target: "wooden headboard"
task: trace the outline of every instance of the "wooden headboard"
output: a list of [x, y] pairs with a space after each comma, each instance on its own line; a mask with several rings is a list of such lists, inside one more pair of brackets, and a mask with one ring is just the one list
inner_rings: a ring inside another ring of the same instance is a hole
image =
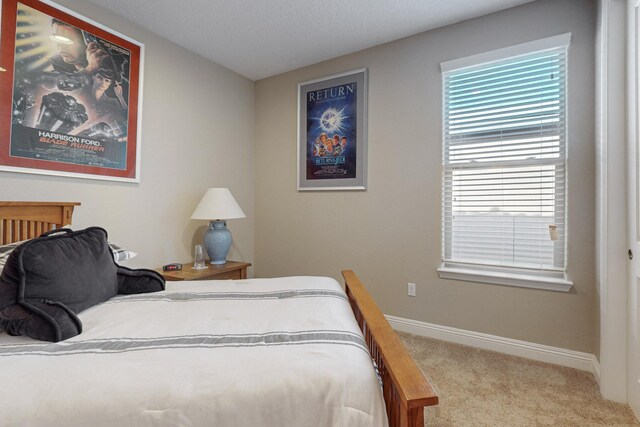
[[30, 202], [6, 201], [0, 203], [0, 245], [11, 243], [36, 237], [45, 232], [62, 227], [60, 226], [71, 224], [73, 211], [75, 206], [79, 206], [80, 202]]

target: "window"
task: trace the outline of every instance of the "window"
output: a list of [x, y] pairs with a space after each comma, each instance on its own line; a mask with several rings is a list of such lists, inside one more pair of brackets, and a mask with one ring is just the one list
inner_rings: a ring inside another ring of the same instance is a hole
[[566, 34], [443, 64], [443, 116], [442, 265], [439, 271], [440, 277], [566, 291], [571, 288], [572, 283], [566, 279], [566, 82], [567, 56], [570, 34]]

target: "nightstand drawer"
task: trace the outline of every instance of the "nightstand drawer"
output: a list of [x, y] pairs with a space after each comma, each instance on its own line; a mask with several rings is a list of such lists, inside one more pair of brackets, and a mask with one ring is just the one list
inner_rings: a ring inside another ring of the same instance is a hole
[[232, 271], [215, 275], [215, 276], [210, 277], [210, 279], [215, 280], [235, 279], [238, 280], [242, 278], [241, 276], [241, 272], [238, 270], [234, 271]]

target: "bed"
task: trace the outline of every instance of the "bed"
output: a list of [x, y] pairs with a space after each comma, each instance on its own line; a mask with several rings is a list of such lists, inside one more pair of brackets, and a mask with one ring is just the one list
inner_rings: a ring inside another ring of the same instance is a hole
[[[10, 371], [20, 373], [13, 381], [14, 387], [0, 391], [0, 416], [10, 425], [45, 423], [49, 425], [93, 424], [97, 425], [243, 425], [385, 426], [424, 426], [424, 407], [438, 404], [438, 397], [403, 346], [357, 276], [351, 271], [343, 271], [345, 292], [333, 278], [297, 277], [216, 282], [168, 283], [165, 291], [151, 294], [119, 296], [79, 313], [85, 327], [82, 334], [60, 343], [46, 343], [0, 333], [0, 362], [4, 376]], [[0, 234], [2, 244], [28, 239], [71, 222], [73, 210], [80, 203], [0, 202]]]

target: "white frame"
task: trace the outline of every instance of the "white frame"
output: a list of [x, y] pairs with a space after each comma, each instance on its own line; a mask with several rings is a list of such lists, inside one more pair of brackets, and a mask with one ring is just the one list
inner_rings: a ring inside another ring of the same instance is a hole
[[[443, 261], [437, 271], [440, 278], [474, 282], [565, 292], [569, 292], [573, 288], [573, 283], [568, 277], [566, 271], [525, 269], [514, 267], [494, 267], [487, 265], [474, 265], [467, 263], [446, 262], [443, 255]], [[506, 47], [441, 63], [442, 83], [444, 88], [444, 74], [449, 71], [464, 69], [532, 53], [547, 50], [565, 48], [568, 62], [571, 32], [558, 35]], [[564, 160], [565, 170], [565, 188], [568, 188], [568, 154], [569, 126], [568, 114], [565, 118], [565, 148], [566, 156]], [[568, 262], [568, 203], [565, 199], [565, 230], [564, 251], [565, 269]], [[569, 75], [567, 71], [565, 85], [565, 100], [568, 100]], [[442, 232], [442, 239], [441, 250], [444, 251], [446, 241]], [[442, 193], [442, 214], [444, 219], [444, 193]], [[444, 184], [445, 172], [443, 163], [442, 179]], [[442, 128], [444, 132], [444, 113], [442, 119]], [[444, 95], [442, 100], [444, 112]]]
[[[297, 119], [297, 191], [323, 191], [366, 190], [367, 178], [368, 116], [368, 68], [360, 68], [349, 71], [307, 81], [298, 84]], [[358, 90], [357, 103], [357, 161], [361, 163], [356, 165], [356, 177], [352, 179], [327, 179], [320, 182], [306, 180], [306, 153], [301, 150], [303, 137], [306, 141], [306, 126], [302, 126], [301, 122], [307, 118], [302, 116], [303, 107], [306, 113], [306, 106], [302, 101], [302, 96], [306, 86], [327, 82], [328, 83], [332, 80], [337, 80], [333, 84], [346, 77], [354, 76], [362, 73], [362, 90]]]

